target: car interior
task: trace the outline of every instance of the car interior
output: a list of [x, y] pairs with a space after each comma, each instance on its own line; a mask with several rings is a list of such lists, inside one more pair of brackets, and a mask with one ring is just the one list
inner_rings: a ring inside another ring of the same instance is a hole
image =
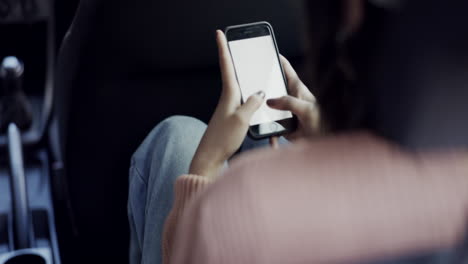
[[[14, 56], [24, 68], [24, 74], [9, 81], [18, 83], [31, 103], [32, 124], [21, 129], [21, 139], [13, 142], [19, 130], [11, 131], [2, 130], [0, 141], [1, 152], [0, 203], [0, 262], [27, 251], [31, 258], [38, 255], [52, 263], [123, 263], [128, 261], [128, 226], [126, 206], [130, 157], [149, 131], [159, 122], [172, 115], [190, 115], [207, 122], [220, 94], [220, 80], [214, 31], [235, 24], [264, 20], [274, 24], [280, 51], [298, 65], [302, 62], [303, 54], [299, 33], [302, 15], [300, 2], [286, 1], [179, 1], [73, 0], [62, 1], [42, 0], [0, 0], [0, 34], [4, 36], [0, 42], [0, 57]], [[22, 145], [22, 173], [28, 186], [22, 192], [10, 192], [9, 163], [9, 148], [21, 149]], [[17, 211], [32, 211], [32, 219], [26, 219], [21, 233], [13, 232], [17, 226]], [[30, 204], [11, 205], [22, 194]], [[26, 244], [18, 246], [16, 235], [25, 235]]]
[[[298, 68], [305, 63], [303, 2], [287, 0], [188, 1], [122, 0], [0, 0], [0, 175], [0, 263], [128, 263], [129, 230], [127, 216], [128, 174], [131, 155], [154, 126], [171, 115], [190, 115], [207, 123], [218, 100], [221, 85], [214, 31], [232, 25], [266, 20], [273, 25], [280, 51]], [[430, 128], [431, 120], [417, 118], [433, 111], [433, 97], [420, 98], [421, 112], [413, 116], [405, 115], [405, 108], [410, 106], [410, 99], [395, 112], [385, 99], [395, 95], [387, 89], [376, 99], [381, 111], [390, 117], [385, 121], [375, 120], [375, 126], [388, 132], [388, 136], [409, 146], [423, 147], [434, 143], [444, 145], [467, 144], [468, 122], [461, 129], [458, 121], [465, 119], [467, 90], [459, 89], [450, 95], [437, 97], [448, 102], [457, 114], [449, 121], [441, 114], [430, 115], [445, 124], [446, 129], [424, 138], [414, 138], [412, 132]], [[385, 59], [413, 63], [416, 57], [412, 56], [421, 43], [408, 44], [395, 41], [404, 33], [388, 35], [389, 41], [378, 47], [387, 51]], [[392, 82], [380, 83], [388, 77], [389, 64], [371, 70], [378, 73], [367, 84], [399, 87], [394, 93], [407, 93], [409, 99], [415, 96], [403, 88], [421, 79], [395, 78]], [[454, 130], [458, 133], [446, 140], [433, 139]], [[8, 113], [6, 105], [16, 100], [20, 107]], [[405, 68], [392, 69], [396, 76], [406, 76]], [[403, 29], [402, 23], [394, 26], [395, 33], [409, 29]], [[419, 32], [426, 32], [419, 24], [410, 29]], [[420, 68], [431, 76], [432, 69]], [[413, 122], [414, 126], [403, 126], [404, 122]]]

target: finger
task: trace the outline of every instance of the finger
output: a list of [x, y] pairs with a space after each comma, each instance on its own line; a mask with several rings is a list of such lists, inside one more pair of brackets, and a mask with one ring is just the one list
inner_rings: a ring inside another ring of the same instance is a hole
[[289, 141], [295, 141], [297, 139], [301, 138], [301, 135], [299, 131], [294, 131], [293, 133], [287, 134], [286, 133], [285, 138]]
[[274, 149], [278, 149], [279, 145], [278, 141], [278, 137], [274, 136], [273, 136], [269, 138], [269, 142], [272, 148]]
[[[223, 84], [231, 84], [236, 82], [234, 67], [232, 61], [227, 42], [226, 38], [224, 34], [221, 30], [216, 30], [216, 37], [218, 49], [219, 62], [222, 78]], [[224, 85], [223, 87], [235, 89], [232, 85]]]
[[300, 91], [299, 92], [301, 82], [296, 72], [293, 68], [289, 61], [282, 55], [280, 55], [280, 60], [288, 83], [288, 87], [289, 93], [295, 96], [298, 96]]
[[280, 55], [280, 60], [287, 79], [288, 83], [297, 81], [299, 78], [296, 72], [288, 60], [282, 55]]
[[261, 91], [249, 97], [247, 101], [237, 110], [239, 115], [246, 119], [244, 120], [249, 120], [262, 104], [264, 100], [265, 96], [265, 92]]
[[290, 111], [299, 117], [301, 117], [305, 115], [309, 111], [310, 111], [311, 104], [309, 102], [290, 96], [283, 96], [283, 97], [272, 99], [267, 100], [267, 105], [273, 109]]
[[303, 84], [298, 75], [288, 60], [282, 55], [280, 55], [280, 59], [288, 82], [288, 89], [290, 94], [296, 97], [297, 97], [311, 101], [315, 100], [315, 98], [308, 88]]

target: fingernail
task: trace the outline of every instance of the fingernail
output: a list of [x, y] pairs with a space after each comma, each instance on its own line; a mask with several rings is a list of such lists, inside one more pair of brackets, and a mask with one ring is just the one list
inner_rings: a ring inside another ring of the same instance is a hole
[[262, 98], [263, 99], [264, 99], [266, 95], [264, 91], [260, 91], [256, 93], [256, 95]]
[[267, 105], [271, 105], [270, 106], [274, 105], [276, 101], [273, 99], [269, 99], [266, 101]]

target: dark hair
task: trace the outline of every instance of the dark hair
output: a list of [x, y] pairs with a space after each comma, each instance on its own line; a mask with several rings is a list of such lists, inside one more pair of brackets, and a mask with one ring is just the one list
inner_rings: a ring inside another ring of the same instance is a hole
[[307, 24], [309, 37], [308, 49], [307, 54], [310, 60], [308, 83], [321, 106], [322, 112], [327, 128], [331, 132], [338, 132], [366, 127], [366, 119], [365, 108], [368, 103], [365, 88], [358, 86], [358, 79], [366, 64], [368, 51], [372, 46], [372, 42], [376, 39], [376, 35], [383, 16], [383, 10], [365, 2], [365, 15], [363, 23], [359, 30], [351, 36], [344, 38], [340, 34], [345, 0], [330, 0], [326, 1], [308, 1], [306, 5], [308, 16]]
[[468, 125], [466, 121], [468, 90], [465, 85], [468, 80], [465, 70], [468, 64], [468, 29], [466, 29], [468, 4], [465, 0], [455, 0], [448, 2], [430, 0], [423, 3], [416, 1], [400, 1], [399, 8], [385, 8], [370, 1], [364, 1], [364, 19], [358, 31], [343, 39], [339, 34], [340, 26], [346, 0], [307, 1], [309, 37], [308, 51], [311, 62], [309, 84], [321, 107], [323, 116], [331, 132], [336, 132], [364, 128], [406, 147], [415, 148], [468, 147]]

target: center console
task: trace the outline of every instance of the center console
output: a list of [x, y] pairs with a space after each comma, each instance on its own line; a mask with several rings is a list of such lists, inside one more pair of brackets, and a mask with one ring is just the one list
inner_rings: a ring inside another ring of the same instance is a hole
[[60, 258], [55, 221], [53, 197], [51, 178], [61, 171], [60, 163], [51, 149], [47, 133], [51, 121], [53, 94], [53, 78], [55, 55], [53, 0], [0, 0], [0, 133], [0, 264], [29, 263], [60, 264]]

